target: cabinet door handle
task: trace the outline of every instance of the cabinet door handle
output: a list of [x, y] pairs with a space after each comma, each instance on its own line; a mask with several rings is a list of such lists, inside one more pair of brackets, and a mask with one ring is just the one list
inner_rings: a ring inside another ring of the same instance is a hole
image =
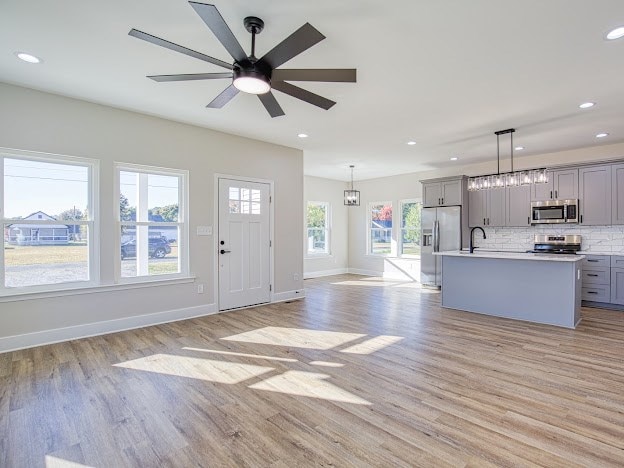
[[530, 217], [531, 216], [527, 217], [527, 224], [530, 225]]
[[483, 218], [483, 223], [485, 226], [486, 222], [486, 218]]
[[587, 262], [599, 262], [599, 260], [591, 259], [587, 259]]
[[598, 292], [594, 291], [587, 291], [587, 294], [598, 294]]
[[583, 216], [581, 213], [580, 218], [580, 223], [583, 223]]
[[552, 200], [553, 196], [553, 191], [550, 191], [550, 197]]
[[558, 192], [559, 191], [555, 190], [555, 199], [559, 198], [558, 197]]
[[442, 196], [441, 203], [442, 204], [444, 204], [444, 199]]
[[596, 274], [587, 274], [587, 276], [593, 277], [597, 277], [600, 275]]

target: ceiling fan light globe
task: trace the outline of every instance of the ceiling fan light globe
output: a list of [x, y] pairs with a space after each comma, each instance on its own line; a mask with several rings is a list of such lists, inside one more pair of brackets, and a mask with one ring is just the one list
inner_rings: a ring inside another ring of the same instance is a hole
[[233, 84], [239, 91], [251, 94], [263, 94], [267, 93], [272, 89], [269, 80], [265, 75], [254, 70], [235, 70]]

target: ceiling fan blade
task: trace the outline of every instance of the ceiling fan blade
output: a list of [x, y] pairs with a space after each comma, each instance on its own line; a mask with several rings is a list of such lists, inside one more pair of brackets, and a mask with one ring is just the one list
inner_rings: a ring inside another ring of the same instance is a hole
[[327, 110], [337, 103], [335, 102], [289, 83], [281, 81], [276, 81], [271, 83], [272, 88], [299, 99]]
[[214, 5], [206, 4], [190, 1], [189, 3], [235, 60], [240, 61], [245, 60], [247, 56], [240, 44], [237, 40], [217, 9]]
[[259, 61], [268, 65], [274, 69], [316, 44], [326, 37], [307, 22], [300, 28], [262, 57]]
[[238, 94], [239, 90], [233, 86], [233, 84], [228, 87], [210, 102], [206, 107], [209, 108], [221, 108], [225, 105]]
[[277, 69], [272, 71], [272, 79], [279, 81], [304, 81], [327, 82], [356, 82], [356, 69]]
[[135, 29], [132, 29], [128, 34], [132, 36], [162, 47], [166, 48], [209, 63], [229, 69], [233, 69], [233, 65], [220, 60], [195, 51], [146, 33]]
[[223, 79], [233, 77], [233, 73], [226, 72], [222, 73], [209, 73], [187, 74], [165, 75], [158, 75], [146, 76], [154, 81], [161, 82], [189, 81], [198, 80]]
[[274, 95], [269, 91], [268, 93], [257, 95], [262, 103], [271, 116], [272, 118], [285, 115], [283, 110], [277, 101]]

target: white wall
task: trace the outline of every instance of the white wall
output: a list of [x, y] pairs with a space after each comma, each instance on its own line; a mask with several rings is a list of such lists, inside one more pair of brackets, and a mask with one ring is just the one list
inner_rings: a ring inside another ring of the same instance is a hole
[[122, 319], [171, 310], [193, 308], [199, 313], [214, 307], [216, 292], [213, 287], [215, 275], [215, 249], [213, 236], [199, 237], [195, 235], [197, 225], [214, 225], [214, 174], [219, 173], [273, 180], [275, 184], [274, 202], [275, 216], [274, 250], [275, 260], [273, 291], [283, 298], [303, 288], [302, 230], [303, 226], [303, 156], [301, 151], [104, 106], [0, 83], [0, 146], [18, 149], [92, 158], [100, 160], [101, 268], [102, 283], [112, 284], [114, 275], [114, 239], [118, 232], [114, 224], [113, 163], [117, 161], [189, 170], [190, 242], [190, 269], [197, 282], [205, 284], [205, 294], [197, 294], [196, 283], [179, 284], [0, 303], [0, 338], [115, 319]]
[[[345, 273], [348, 267], [348, 211], [353, 208], [344, 206], [343, 195], [347, 186], [346, 182], [307, 176], [304, 179], [304, 210], [308, 201], [329, 202], [331, 211], [331, 227], [330, 238], [331, 250], [330, 255], [316, 256], [305, 256], [304, 261], [304, 277], [307, 278]], [[307, 250], [306, 245], [306, 233], [304, 228], [304, 254]]]

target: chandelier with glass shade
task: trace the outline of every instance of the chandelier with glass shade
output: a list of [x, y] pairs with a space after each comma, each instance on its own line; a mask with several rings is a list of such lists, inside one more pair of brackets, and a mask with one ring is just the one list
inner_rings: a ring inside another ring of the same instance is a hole
[[[468, 180], [468, 190], [471, 191], [485, 190], [497, 188], [512, 187], [535, 184], [548, 183], [548, 172], [546, 168], [518, 171], [514, 171], [513, 160], [513, 153], [514, 149], [513, 142], [513, 136], [515, 129], [512, 128], [504, 130], [496, 131], [497, 143], [497, 173], [493, 174], [471, 177]], [[510, 134], [511, 158], [511, 168], [510, 172], [500, 173], [500, 135]]]

